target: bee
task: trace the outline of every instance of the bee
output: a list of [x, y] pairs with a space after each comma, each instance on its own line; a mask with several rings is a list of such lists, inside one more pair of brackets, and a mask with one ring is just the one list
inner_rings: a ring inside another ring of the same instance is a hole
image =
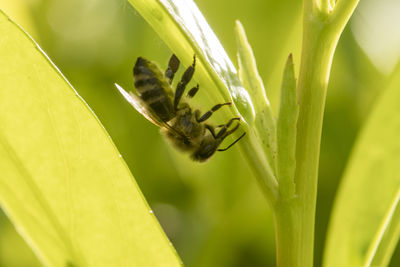
[[[128, 93], [117, 85], [120, 92], [131, 105], [148, 120], [161, 128], [161, 131], [174, 146], [182, 151], [190, 153], [191, 157], [194, 161], [203, 162], [210, 158], [217, 151], [224, 151], [228, 149], [241, 139], [246, 134], [244, 133], [226, 148], [222, 149], [218, 148], [224, 139], [236, 131], [239, 127], [240, 116], [231, 119], [225, 124], [214, 127], [206, 122], [214, 112], [225, 106], [231, 106], [231, 102], [224, 103], [215, 105], [208, 111], [203, 114], [197, 109], [193, 110], [188, 103], [182, 99], [186, 87], [194, 74], [196, 61], [196, 57], [193, 58], [193, 64], [186, 69], [174, 92], [171, 85], [175, 74], [179, 67], [181, 61], [173, 54], [169, 61], [167, 69], [164, 73], [152, 62], [139, 56], [133, 69], [134, 84], [136, 88], [137, 95], [131, 92]], [[187, 94], [187, 98], [193, 98], [199, 90], [199, 84], [189, 90]], [[234, 127], [229, 129], [234, 121], [238, 121]]]

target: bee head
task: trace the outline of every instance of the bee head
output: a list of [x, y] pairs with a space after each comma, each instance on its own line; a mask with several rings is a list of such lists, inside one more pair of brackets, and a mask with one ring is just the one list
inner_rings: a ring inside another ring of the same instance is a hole
[[217, 150], [222, 140], [218, 139], [214, 139], [212, 136], [208, 135], [203, 140], [201, 144], [197, 150], [191, 155], [191, 157], [194, 161], [203, 162], [209, 159]]

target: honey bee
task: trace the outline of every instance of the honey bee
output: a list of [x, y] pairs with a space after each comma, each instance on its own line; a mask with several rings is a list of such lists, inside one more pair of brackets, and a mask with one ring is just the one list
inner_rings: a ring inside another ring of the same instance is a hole
[[[231, 102], [219, 104], [215, 105], [208, 111], [203, 114], [197, 109], [193, 110], [182, 98], [184, 92], [195, 71], [196, 57], [193, 58], [193, 64], [186, 69], [180, 81], [177, 85], [174, 93], [171, 85], [175, 74], [179, 67], [181, 61], [173, 54], [169, 61], [167, 70], [163, 73], [154, 63], [141, 57], [138, 58], [133, 69], [134, 84], [137, 91], [137, 95], [131, 92], [127, 93], [124, 89], [116, 85], [120, 92], [131, 105], [148, 120], [161, 128], [161, 131], [174, 146], [180, 150], [190, 153], [193, 160], [201, 162], [205, 161], [211, 157], [216, 151], [224, 151], [228, 149], [241, 139], [246, 134], [244, 133], [231, 144], [227, 147], [223, 149], [218, 149], [223, 140], [237, 130], [239, 126], [239, 122], [234, 127], [229, 129], [233, 122], [236, 121], [240, 121], [240, 117], [230, 119], [226, 124], [220, 125], [215, 127], [205, 122], [212, 114], [223, 106], [230, 106]], [[187, 98], [193, 98], [200, 88], [198, 84], [187, 92]]]

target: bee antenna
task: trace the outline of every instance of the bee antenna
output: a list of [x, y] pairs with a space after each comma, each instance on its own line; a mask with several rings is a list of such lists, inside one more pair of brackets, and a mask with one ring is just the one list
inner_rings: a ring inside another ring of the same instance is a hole
[[242, 138], [245, 136], [246, 132], [244, 132], [241, 136], [232, 143], [227, 147], [223, 149], [219, 149], [216, 151], [225, 151], [227, 150], [235, 144]]

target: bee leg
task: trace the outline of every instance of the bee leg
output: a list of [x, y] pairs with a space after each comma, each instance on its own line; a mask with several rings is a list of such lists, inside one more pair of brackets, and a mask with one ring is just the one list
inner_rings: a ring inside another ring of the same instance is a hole
[[227, 102], [229, 103], [218, 104], [213, 107], [212, 108], [210, 111], [208, 111], [201, 116], [200, 117], [199, 112], [195, 112], [197, 113], [195, 114], [197, 122], [202, 122], [208, 119], [213, 113], [214, 112], [221, 108], [222, 106], [227, 105], [232, 105], [232, 103], [231, 102]]
[[243, 138], [246, 133], [245, 131], [243, 134], [232, 143], [227, 147], [223, 149], [219, 149], [216, 151], [225, 151], [227, 150], [235, 144], [242, 138]]
[[165, 72], [165, 76], [168, 80], [169, 84], [171, 84], [175, 74], [177, 71], [179, 67], [180, 63], [179, 59], [173, 54], [170, 59], [169, 61], [167, 70]]
[[216, 136], [214, 127], [210, 125], [206, 124], [205, 123], [205, 128], [209, 130], [211, 134], [214, 138], [215, 140], [216, 138]]
[[223, 124], [215, 126], [217, 127], [224, 127], [224, 126], [228, 128], [229, 128], [229, 127], [232, 123], [235, 119], [236, 120], [240, 121], [242, 119], [239, 117], [234, 117], [236, 118], [231, 118], [233, 119], [229, 120], [227, 124]]
[[195, 96], [195, 95], [199, 89], [199, 84], [196, 85], [196, 86], [190, 89], [187, 95], [187, 96], [191, 98]]
[[196, 63], [195, 56], [194, 55], [193, 64], [189, 67], [188, 67], [182, 76], [181, 80], [178, 84], [176, 90], [174, 100], [174, 106], [175, 110], [177, 110], [179, 102], [182, 96], [186, 86], [192, 78], [195, 68], [195, 61]]
[[227, 136], [232, 133], [239, 127], [239, 122], [232, 130], [228, 131], [227, 131], [230, 126], [233, 122], [233, 121], [238, 120], [240, 121], [240, 117], [235, 117], [237, 118], [232, 118], [227, 124], [223, 125], [223, 127], [218, 133], [216, 136], [216, 139], [221, 138], [222, 138], [222, 140]]

